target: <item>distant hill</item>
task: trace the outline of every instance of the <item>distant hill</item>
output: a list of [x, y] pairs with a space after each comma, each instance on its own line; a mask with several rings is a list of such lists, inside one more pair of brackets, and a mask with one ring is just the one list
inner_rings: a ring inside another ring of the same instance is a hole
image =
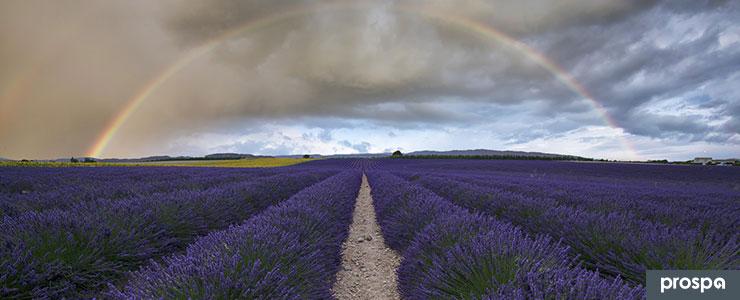
[[[357, 154], [337, 154], [331, 155], [309, 154], [310, 158], [376, 158], [389, 157], [392, 153], [359, 153]], [[296, 158], [302, 158], [304, 155], [284, 155], [280, 156], [275, 157]]]
[[[100, 162], [117, 163], [131, 163], [148, 162], [171, 161], [210, 160], [229, 160], [253, 158], [268, 157], [270, 156], [262, 156], [249, 154], [227, 153], [216, 153], [203, 156], [169, 156], [165, 155], [136, 158], [105, 158], [101, 159], [89, 157], [75, 157], [76, 160], [83, 161], [89, 159]], [[60, 162], [70, 162], [71, 157], [67, 158], [60, 158], [47, 161]]]
[[461, 150], [439, 151], [416, 151], [404, 154], [406, 155], [427, 156], [433, 155], [446, 156], [504, 156], [527, 157], [546, 157], [550, 158], [561, 157], [568, 157], [572, 155], [553, 154], [549, 153], [517, 151], [503, 151], [483, 149], [475, 149], [473, 150]]
[[324, 158], [376, 158], [387, 157], [391, 155], [391, 153], [360, 153], [358, 154], [339, 154], [335, 155], [321, 156]]
[[[66, 163], [70, 162], [72, 157], [69, 157], [65, 158], [61, 158], [50, 160], [39, 160], [37, 161], [46, 162], [66, 162]], [[87, 157], [81, 156], [79, 157], [73, 157], [76, 159], [80, 162], [85, 161], [86, 159], [90, 160], [97, 161], [97, 159], [91, 157]]]
[[225, 160], [232, 159], [256, 158], [257, 156], [250, 154], [225, 153], [216, 153], [214, 154], [210, 154], [205, 156], [205, 159], [223, 159]]
[[177, 161], [200, 160], [232, 160], [253, 158], [268, 157], [270, 156], [262, 156], [249, 154], [227, 153], [216, 153], [212, 154], [209, 154], [202, 157], [184, 156], [178, 156], [174, 157], [168, 156], [153, 156], [135, 159], [104, 159], [100, 161], [107, 162], [144, 162], [167, 161]]
[[4, 157], [0, 157], [0, 161], [12, 161], [14, 160], [3, 158]]
[[482, 159], [498, 159], [531, 160], [569, 160], [590, 161], [594, 159], [570, 155], [536, 152], [514, 151], [503, 151], [483, 149], [476, 149], [472, 150], [461, 150], [439, 151], [416, 151], [404, 154], [404, 158], [459, 158]]
[[[412, 156], [419, 158], [464, 158], [469, 156], [473, 158], [504, 159], [535, 159], [539, 158], [548, 159], [556, 159], [591, 160], [586, 158], [576, 156], [550, 153], [517, 151], [504, 151], [484, 149], [473, 149], [471, 150], [459, 150], [441, 151], [427, 150], [404, 153], [406, 157]], [[167, 156], [167, 155], [136, 158], [110, 158], [100, 159], [89, 157], [74, 157], [80, 161], [89, 159], [100, 162], [119, 163], [128, 163], [170, 161], [211, 160], [231, 160], [270, 157], [302, 158], [304, 154], [292, 155], [266, 156], [250, 154], [230, 153], [214, 153], [203, 156]], [[377, 158], [390, 157], [391, 153], [369, 153], [347, 154], [322, 155], [318, 154], [309, 154], [311, 158]], [[52, 160], [45, 160], [43, 161], [69, 162], [71, 158], [60, 158]], [[8, 159], [0, 158], [0, 161], [8, 161]]]
[[161, 161], [178, 160], [187, 160], [192, 157], [186, 156], [177, 157], [165, 156], [148, 156], [150, 157], [134, 158], [115, 158], [99, 159], [98, 161], [102, 162], [121, 163], [126, 163], [147, 162]]
[[[581, 160], [586, 158], [576, 156], [559, 154], [536, 152], [514, 151], [503, 151], [483, 149], [474, 149], [472, 150], [461, 150], [439, 151], [427, 150], [404, 153], [404, 156], [426, 157], [433, 158], [438, 157], [442, 158], [455, 157], [460, 157], [489, 158], [525, 158], [568, 159]], [[309, 154], [313, 158], [379, 158], [391, 156], [391, 153], [363, 153], [359, 154], [345, 154], [327, 155]], [[299, 158], [303, 155], [288, 155], [283, 157]]]

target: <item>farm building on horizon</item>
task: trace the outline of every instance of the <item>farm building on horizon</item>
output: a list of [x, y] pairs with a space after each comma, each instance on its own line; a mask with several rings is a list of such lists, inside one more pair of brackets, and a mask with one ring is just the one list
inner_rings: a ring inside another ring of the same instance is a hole
[[692, 163], [697, 164], [707, 165], [708, 164], [712, 162], [712, 158], [710, 157], [696, 157], [693, 161]]
[[730, 166], [736, 164], [738, 160], [736, 159], [718, 159], [714, 160], [710, 157], [696, 157], [692, 162], [693, 164], [710, 165]]
[[715, 164], [722, 166], [731, 166], [736, 164], [737, 163], [737, 159], [719, 159], [717, 160], [713, 160], [712, 163]]

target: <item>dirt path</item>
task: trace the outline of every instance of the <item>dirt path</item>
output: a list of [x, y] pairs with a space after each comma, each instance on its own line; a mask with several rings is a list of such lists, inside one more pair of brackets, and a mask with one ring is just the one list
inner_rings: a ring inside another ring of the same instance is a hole
[[392, 250], [386, 247], [377, 222], [370, 192], [370, 188], [365, 175], [363, 175], [361, 188], [358, 196], [348, 239], [344, 243], [342, 251], [342, 267], [337, 275], [337, 281], [332, 289], [336, 299], [399, 299], [396, 280], [396, 270], [400, 262], [400, 257]]

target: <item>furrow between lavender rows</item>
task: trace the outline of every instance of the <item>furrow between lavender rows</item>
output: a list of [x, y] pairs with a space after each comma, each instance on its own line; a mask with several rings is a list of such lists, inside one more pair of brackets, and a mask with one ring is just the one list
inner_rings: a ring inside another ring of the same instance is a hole
[[360, 185], [361, 175], [359, 171], [346, 171], [303, 190], [281, 204], [273, 206], [242, 224], [201, 238], [189, 246], [185, 254], [170, 256], [161, 263], [155, 263], [132, 274], [128, 284], [119, 288], [114, 287], [108, 292], [107, 297], [126, 299], [155, 299], [159, 298], [198, 299], [206, 298], [215, 299], [255, 298], [264, 299], [331, 299], [331, 289], [340, 264], [341, 244], [347, 237], [353, 209]]

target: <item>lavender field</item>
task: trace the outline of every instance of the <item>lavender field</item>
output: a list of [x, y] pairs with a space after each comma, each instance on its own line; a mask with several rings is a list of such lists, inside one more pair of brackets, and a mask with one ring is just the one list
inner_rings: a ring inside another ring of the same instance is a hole
[[363, 176], [368, 180], [375, 212], [385, 244], [402, 258], [396, 272], [398, 292], [403, 299], [643, 299], [646, 269], [740, 269], [738, 234], [740, 227], [740, 168], [719, 167], [500, 160], [420, 159], [324, 159], [286, 167], [254, 169], [167, 167], [81, 167], [59, 168], [2, 167], [0, 175], [0, 299], [66, 298], [164, 299], [323, 299], [336, 297], [331, 290], [342, 267], [342, 245], [348, 238], [353, 212]]

